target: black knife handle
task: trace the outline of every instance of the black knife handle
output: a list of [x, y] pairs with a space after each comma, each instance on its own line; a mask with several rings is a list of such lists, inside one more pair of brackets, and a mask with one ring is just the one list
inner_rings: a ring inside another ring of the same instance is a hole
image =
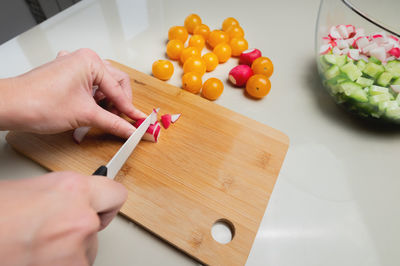
[[103, 165], [99, 167], [92, 175], [94, 175], [107, 176], [107, 167]]

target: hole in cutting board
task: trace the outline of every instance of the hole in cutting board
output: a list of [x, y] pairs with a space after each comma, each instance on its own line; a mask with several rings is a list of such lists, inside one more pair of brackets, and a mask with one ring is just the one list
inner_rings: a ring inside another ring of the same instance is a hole
[[225, 219], [218, 219], [213, 225], [211, 229], [211, 234], [214, 240], [222, 244], [226, 244], [230, 242], [231, 242], [234, 237], [235, 233], [235, 229], [234, 226], [229, 220]]

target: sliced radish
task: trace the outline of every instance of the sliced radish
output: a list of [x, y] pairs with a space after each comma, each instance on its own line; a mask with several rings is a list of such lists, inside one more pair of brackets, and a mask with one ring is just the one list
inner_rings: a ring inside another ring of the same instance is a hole
[[161, 122], [165, 129], [167, 129], [171, 124], [171, 115], [169, 114], [164, 114], [166, 115], [162, 115], [161, 118]]
[[337, 47], [340, 49], [348, 48], [349, 46], [348, 42], [345, 40], [337, 40], [336, 43], [337, 43]]
[[397, 58], [399, 58], [400, 56], [400, 49], [396, 47], [397, 48], [393, 48], [387, 52], [389, 53], [389, 54]]
[[374, 43], [371, 43], [367, 46], [363, 48], [362, 47], [362, 52], [365, 54], [369, 54], [370, 51], [375, 49], [379, 47], [378, 46], [377, 44], [373, 42]]
[[330, 52], [332, 48], [333, 47], [329, 44], [324, 44], [326, 45], [322, 45], [320, 48], [320, 54], [326, 54]]
[[171, 122], [174, 123], [180, 118], [181, 114], [175, 114], [171, 115]]
[[388, 38], [393, 40], [397, 42], [400, 42], [399, 38], [396, 37], [392, 35], [389, 35]]
[[342, 37], [340, 33], [339, 33], [337, 28], [333, 26], [332, 28], [331, 26], [329, 37], [334, 40], [339, 39], [343, 38]]
[[390, 86], [395, 92], [400, 93], [400, 85], [392, 85]]
[[92, 127], [85, 126], [84, 127], [80, 127], [75, 129], [73, 132], [73, 138], [76, 143], [81, 143], [84, 138], [91, 128]]
[[382, 47], [378, 47], [374, 49], [373, 49], [369, 52], [371, 56], [373, 56], [383, 62], [384, 61], [386, 61], [386, 52], [384, 48]]
[[[150, 125], [146, 132], [141, 139], [153, 142], [157, 142], [158, 139], [160, 134], [161, 128], [161, 127], [158, 122], [159, 121], [155, 121], [154, 123]], [[143, 122], [145, 119], [145, 118], [137, 120], [134, 124], [134, 127], [138, 128]]]
[[389, 52], [393, 47], [394, 49], [394, 45], [390, 43], [387, 43], [383, 45], [384, 48], [386, 52]]
[[347, 55], [349, 52], [350, 48], [346, 48], [341, 50], [341, 54]]
[[356, 32], [355, 27], [356, 26], [354, 26], [350, 24], [351, 25], [346, 25], [347, 31], [349, 35], [350, 38], [352, 36], [350, 35], [355, 35]]
[[397, 59], [395, 58], [397, 57], [391, 56], [386, 58], [386, 62], [392, 61]]
[[359, 50], [357, 49], [350, 49], [347, 55], [350, 56], [348, 57], [354, 60], [359, 60], [360, 58]]
[[357, 37], [361, 37], [365, 36], [365, 30], [362, 28], [357, 28], [355, 31], [356, 34], [352, 37], [355, 39], [359, 38]]
[[355, 47], [360, 49], [364, 48], [369, 45], [369, 40], [364, 36], [360, 37], [359, 36], [356, 40], [355, 38], [355, 45], [356, 43]]
[[250, 66], [246, 65], [239, 65], [235, 67], [229, 72], [229, 74], [228, 78], [233, 85], [240, 87], [244, 86], [249, 78], [253, 75], [253, 72]]
[[322, 39], [322, 43], [325, 44], [329, 44], [332, 40], [328, 37], [323, 37]]
[[364, 61], [368, 63], [369, 61], [369, 60], [368, 56], [361, 54], [359, 55], [359, 59]]
[[349, 37], [349, 33], [348, 33], [346, 25], [339, 25], [336, 27], [338, 32], [343, 39], [347, 39]]
[[242, 64], [251, 66], [252, 62], [256, 59], [260, 57], [261, 57], [262, 54], [260, 50], [256, 49], [249, 49], [245, 51], [240, 55], [239, 62], [239, 64]]
[[336, 55], [341, 55], [342, 53], [342, 51], [337, 47], [335, 47], [332, 49], [332, 53]]

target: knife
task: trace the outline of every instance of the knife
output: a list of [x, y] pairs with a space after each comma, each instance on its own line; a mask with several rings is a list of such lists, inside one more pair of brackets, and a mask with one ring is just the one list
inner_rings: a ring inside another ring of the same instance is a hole
[[92, 175], [100, 175], [105, 176], [113, 180], [115, 177], [140, 141], [150, 125], [155, 123], [157, 119], [157, 112], [159, 111], [159, 107], [152, 112], [134, 132], [125, 142], [109, 162], [105, 165], [100, 166]]

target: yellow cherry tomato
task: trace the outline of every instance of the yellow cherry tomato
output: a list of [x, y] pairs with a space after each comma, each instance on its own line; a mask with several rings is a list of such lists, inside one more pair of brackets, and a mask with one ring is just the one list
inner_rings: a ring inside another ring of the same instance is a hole
[[230, 44], [232, 51], [232, 55], [235, 56], [240, 56], [242, 52], [248, 49], [248, 42], [243, 38], [234, 38], [230, 40]]
[[198, 26], [197, 25], [193, 32], [193, 34], [198, 35], [202, 35], [205, 40], [207, 40], [208, 36], [210, 32], [210, 30], [208, 26], [204, 24], [202, 24]]
[[196, 94], [200, 92], [202, 85], [202, 78], [200, 74], [193, 72], [187, 72], [189, 73], [185, 73], [182, 77], [182, 88], [192, 93]]
[[208, 72], [213, 70], [218, 66], [219, 62], [218, 58], [214, 53], [210, 52], [203, 55], [202, 58], [204, 61], [206, 65], [206, 71]]
[[184, 45], [182, 41], [178, 40], [174, 39], [176, 40], [170, 40], [167, 45], [166, 50], [166, 52], [169, 58], [173, 60], [178, 60], [183, 49], [184, 49]]
[[224, 42], [229, 43], [229, 36], [226, 32], [219, 30], [214, 30], [210, 32], [210, 33], [207, 40], [207, 43], [213, 48], [217, 45]]
[[197, 48], [193, 47], [187, 47], [183, 49], [180, 56], [180, 60], [182, 64], [184, 64], [186, 60], [192, 56], [196, 56], [200, 57], [201, 55], [201, 53]]
[[234, 26], [239, 26], [239, 22], [234, 18], [233, 17], [229, 17], [227, 18], [223, 21], [222, 28], [223, 31], [226, 31], [229, 27]]
[[243, 29], [239, 26], [233, 26], [229, 27], [226, 31], [226, 32], [232, 40], [233, 37], [234, 38], [242, 38], [244, 37], [244, 33]]
[[226, 43], [219, 43], [213, 50], [213, 52], [218, 58], [219, 63], [223, 63], [227, 61], [231, 56], [232, 51], [230, 46]]
[[270, 80], [264, 75], [259, 74], [255, 74], [249, 78], [246, 84], [246, 92], [251, 96], [255, 98], [261, 98], [265, 96], [270, 92], [271, 86]]
[[192, 35], [189, 40], [189, 46], [198, 48], [200, 51], [204, 48], [205, 44], [205, 40], [203, 36], [195, 34], [196, 35]]
[[253, 62], [251, 67], [253, 71], [254, 74], [261, 74], [267, 76], [265, 77], [270, 77], [273, 73], [274, 69], [272, 61], [267, 57], [260, 57], [253, 61]]
[[184, 25], [187, 30], [190, 34], [192, 34], [195, 28], [200, 25], [202, 24], [201, 18], [196, 14], [189, 14], [191, 15], [187, 16], [184, 22]]
[[188, 37], [188, 33], [185, 27], [181, 26], [174, 26], [170, 28], [168, 32], [168, 39], [171, 40], [179, 40], [185, 43]]
[[166, 80], [170, 79], [173, 74], [174, 70], [173, 64], [170, 61], [166, 60], [158, 60], [154, 62], [152, 66], [152, 70], [153, 76], [161, 80]]
[[186, 60], [183, 66], [183, 72], [185, 73], [194, 72], [200, 74], [202, 77], [206, 71], [206, 65], [204, 61], [201, 57], [196, 56], [192, 56]]
[[215, 78], [211, 78], [204, 82], [202, 89], [201, 95], [205, 98], [211, 100], [216, 100], [222, 93], [224, 88], [223, 84], [219, 79]]

